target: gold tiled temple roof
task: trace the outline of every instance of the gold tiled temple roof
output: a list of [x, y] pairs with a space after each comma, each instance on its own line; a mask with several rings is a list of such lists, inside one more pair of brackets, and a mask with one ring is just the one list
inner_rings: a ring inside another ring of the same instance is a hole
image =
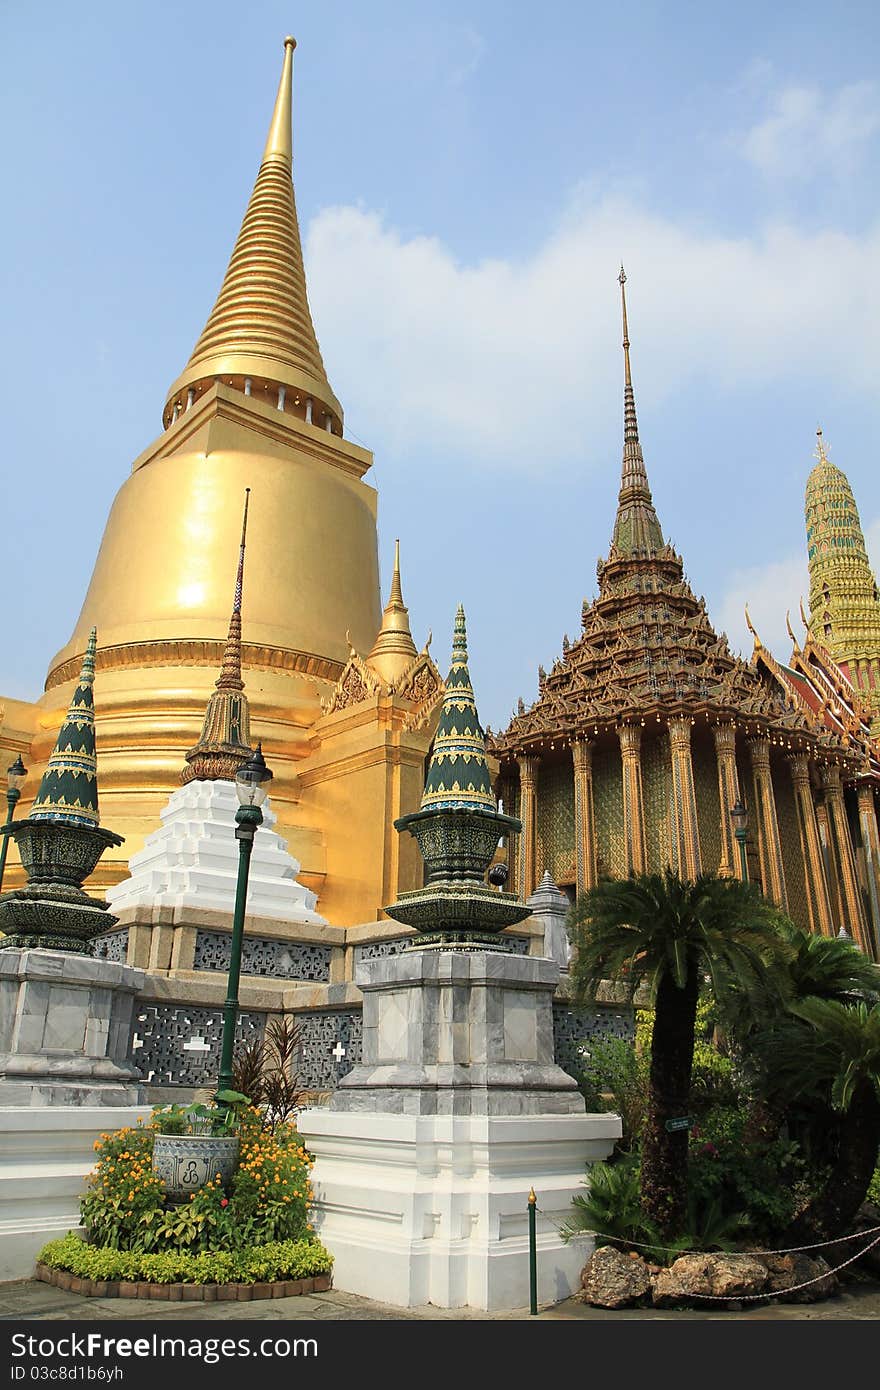
[[[810, 719], [796, 699], [786, 700], [776, 681], [731, 653], [725, 633], [717, 635], [709, 619], [704, 599], [696, 596], [685, 576], [682, 559], [663, 536], [652, 498], [639, 440], [630, 366], [628, 330], [624, 298], [624, 441], [621, 485], [612, 542], [607, 559], [597, 564], [598, 597], [582, 606], [582, 633], [576, 641], [563, 640], [562, 650], [548, 673], [540, 667], [538, 697], [528, 709], [523, 703], [504, 732], [492, 737], [489, 750], [502, 760], [567, 747], [572, 741], [614, 732], [623, 724], [665, 724], [670, 718], [689, 714], [695, 722], [731, 722], [756, 735], [764, 734], [792, 748], [825, 747], [828, 754], [846, 759], [852, 755], [823, 724]], [[626, 279], [621, 269], [621, 291]]]

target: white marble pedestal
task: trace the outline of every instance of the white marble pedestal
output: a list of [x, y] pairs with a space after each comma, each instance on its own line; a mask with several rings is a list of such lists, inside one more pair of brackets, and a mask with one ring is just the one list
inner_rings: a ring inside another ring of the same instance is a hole
[[364, 1059], [344, 1080], [327, 1108], [313, 1108], [299, 1116], [299, 1129], [316, 1162], [313, 1174], [318, 1234], [334, 1255], [334, 1286], [403, 1307], [427, 1304], [498, 1311], [529, 1305], [528, 1194], [533, 1186], [538, 1200], [538, 1296], [551, 1303], [572, 1294], [592, 1245], [583, 1239], [566, 1246], [556, 1228], [569, 1217], [571, 1196], [581, 1190], [587, 1164], [607, 1158], [622, 1129], [617, 1115], [587, 1115], [573, 1082], [554, 1062], [551, 1012], [558, 967], [552, 961], [482, 951], [428, 950], [362, 963], [355, 977], [364, 994]]

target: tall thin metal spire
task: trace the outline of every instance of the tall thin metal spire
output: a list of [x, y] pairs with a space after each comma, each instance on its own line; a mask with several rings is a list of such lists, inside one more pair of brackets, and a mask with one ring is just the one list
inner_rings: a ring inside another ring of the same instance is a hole
[[226, 689], [243, 690], [244, 686], [241, 674], [241, 617], [247, 522], [250, 488], [246, 488], [238, 565], [233, 604], [221, 671], [215, 685], [220, 690]]
[[185, 754], [187, 765], [180, 779], [185, 783], [194, 780], [233, 780], [238, 769], [250, 754], [249, 708], [241, 672], [241, 644], [244, 565], [250, 488], [246, 487], [238, 563], [232, 610], [220, 674], [215, 683], [216, 690], [208, 702], [199, 742]]
[[625, 286], [627, 278], [622, 264], [618, 278], [621, 292], [625, 378], [624, 401], [624, 439], [621, 484], [612, 545], [620, 555], [651, 552], [663, 546], [662, 531], [654, 507], [640, 444], [632, 381]]

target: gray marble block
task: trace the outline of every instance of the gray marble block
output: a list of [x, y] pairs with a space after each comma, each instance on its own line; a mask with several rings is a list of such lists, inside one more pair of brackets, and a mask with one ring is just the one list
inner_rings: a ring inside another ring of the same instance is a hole
[[140, 1103], [144, 1094], [131, 1056], [136, 997], [143, 984], [144, 972], [131, 967], [78, 954], [36, 949], [8, 949], [0, 952], [0, 1106], [91, 1105], [132, 1106]]
[[330, 1104], [335, 1111], [502, 1116], [582, 1114], [585, 1106], [574, 1081], [554, 1061], [552, 1002], [560, 968], [551, 960], [481, 950], [427, 949], [359, 963], [355, 980], [363, 992], [363, 1060], [342, 1080]]

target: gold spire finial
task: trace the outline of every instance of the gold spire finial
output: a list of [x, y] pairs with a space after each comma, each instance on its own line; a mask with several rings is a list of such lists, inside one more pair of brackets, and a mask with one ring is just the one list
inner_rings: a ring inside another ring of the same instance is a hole
[[384, 610], [381, 627], [371, 650], [366, 658], [366, 665], [392, 688], [409, 667], [418, 653], [411, 634], [407, 609], [403, 600], [400, 571], [400, 548], [398, 539], [395, 543], [395, 560], [388, 602]]
[[756, 647], [761, 647], [762, 645], [760, 638], [751, 620], [747, 603], [744, 607], [744, 614], [748, 630], [753, 636]]
[[626, 275], [622, 262], [618, 279], [621, 287], [623, 331], [623, 345], [625, 360], [625, 386], [632, 387], [630, 359], [630, 342], [628, 336], [628, 329], [625, 291]]
[[801, 594], [799, 601], [800, 616], [808, 637], [810, 637], [810, 623], [805, 611], [803, 596]]
[[396, 604], [403, 607], [403, 601], [400, 571], [400, 542], [398, 538], [395, 541], [395, 554], [394, 565], [389, 600], [389, 605]]
[[786, 610], [786, 624], [787, 630], [795, 651], [799, 651], [799, 645], [791, 624], [790, 615], [790, 611]]
[[293, 53], [297, 43], [290, 35], [284, 39], [284, 56], [281, 76], [270, 126], [263, 154], [263, 162], [275, 158], [282, 158], [292, 165], [292, 83]]
[[281, 76], [259, 172], [217, 299], [183, 373], [171, 386], [162, 415], [167, 429], [217, 381], [340, 435], [343, 428], [342, 409], [328, 381], [309, 308], [292, 179], [292, 96], [294, 39], [286, 38]]

